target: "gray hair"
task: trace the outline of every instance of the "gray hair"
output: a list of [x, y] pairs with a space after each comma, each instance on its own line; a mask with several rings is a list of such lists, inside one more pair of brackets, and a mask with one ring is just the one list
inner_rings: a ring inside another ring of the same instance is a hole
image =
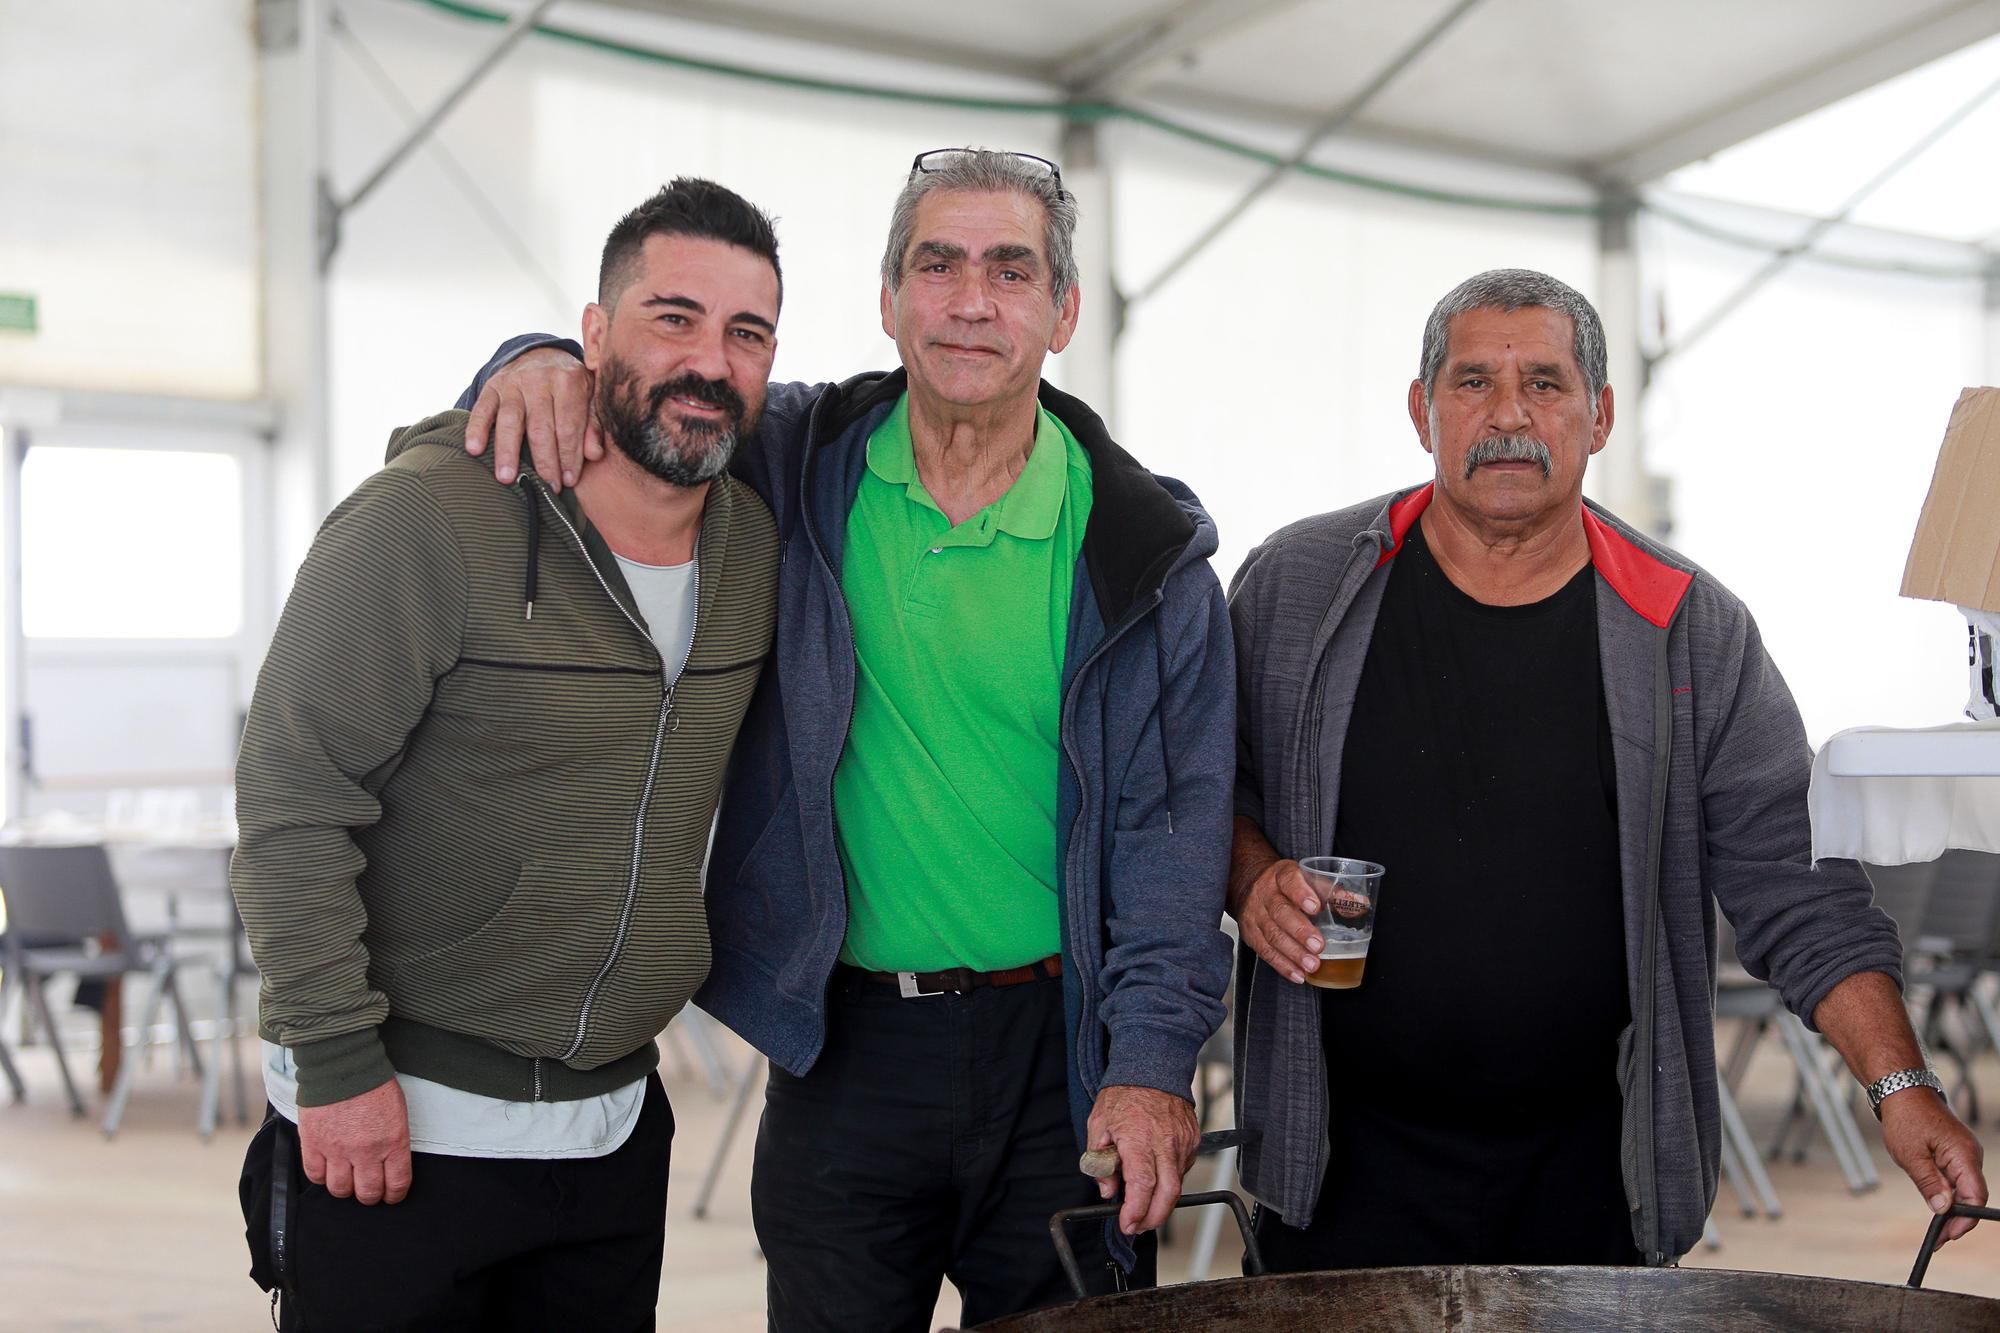
[[1019, 193], [1040, 202], [1045, 212], [1045, 257], [1051, 268], [1053, 301], [1059, 306], [1080, 281], [1073, 251], [1077, 211], [1075, 197], [1061, 187], [1059, 179], [1010, 153], [968, 148], [941, 167], [912, 173], [896, 199], [881, 267], [883, 282], [892, 293], [899, 288], [903, 264], [913, 240], [917, 207], [923, 197], [937, 191]]
[[1584, 376], [1592, 399], [1596, 399], [1608, 380], [1606, 339], [1599, 315], [1587, 299], [1565, 283], [1537, 271], [1521, 269], [1498, 269], [1480, 273], [1462, 282], [1437, 303], [1425, 324], [1419, 373], [1426, 405], [1430, 403], [1446, 354], [1450, 323], [1456, 316], [1480, 309], [1498, 309], [1509, 313], [1522, 308], [1544, 308], [1570, 316], [1573, 326], [1573, 357]]

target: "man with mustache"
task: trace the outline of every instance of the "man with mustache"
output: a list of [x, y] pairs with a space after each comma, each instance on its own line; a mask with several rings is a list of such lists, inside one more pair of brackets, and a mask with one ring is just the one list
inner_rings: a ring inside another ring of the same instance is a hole
[[561, 496], [532, 476], [507, 489], [462, 449], [466, 414], [449, 411], [396, 434], [389, 463], [328, 516], [299, 574], [258, 681], [238, 762], [239, 847], [230, 879], [263, 980], [259, 1015], [270, 1111], [247, 1156], [242, 1191], [256, 1280], [282, 1297], [282, 1329], [651, 1329], [659, 1289], [672, 1113], [657, 1075], [655, 1038], [705, 977], [710, 959], [700, 872], [726, 761], [773, 641], [779, 546], [770, 510], [726, 468], [759, 417], [774, 351], [782, 284], [772, 223], [753, 205], [711, 181], [681, 178], [635, 209], [610, 232], [583, 333], [609, 449]]
[[[1934, 1210], [1987, 1198], [1978, 1142], [1945, 1105], [1901, 1003], [1898, 935], [1853, 862], [1811, 863], [1806, 797], [1810, 758], [1798, 713], [1745, 608], [1709, 575], [1581, 498], [1585, 467], [1613, 427], [1604, 335], [1596, 311], [1573, 289], [1541, 273], [1501, 269], [1466, 280], [1431, 312], [1408, 412], [1435, 471], [1429, 484], [1285, 527], [1246, 559], [1230, 595], [1239, 656], [1237, 817], [1229, 900], [1245, 946], [1236, 990], [1239, 1121], [1254, 1136], [1242, 1159], [1266, 1263], [1277, 1270], [1463, 1263], [1670, 1264], [1699, 1241], [1717, 1182], [1719, 1138], [1712, 1007], [1717, 903], [1735, 926], [1741, 960], [1838, 1048], [1877, 1106], [1887, 1147]], [[1382, 863], [1386, 889], [1362, 984], [1346, 991], [1304, 985], [1319, 966], [1318, 901], [1296, 858], [1327, 853]]]
[[[1040, 380], [1044, 358], [1067, 345], [1080, 313], [1072, 240], [1077, 209], [1054, 164], [1025, 154], [949, 149], [919, 154], [896, 199], [882, 261], [879, 316], [903, 367], [833, 385], [772, 385], [766, 422], [736, 468], [771, 504], [786, 544], [774, 672], [757, 696], [734, 763], [707, 877], [715, 962], [698, 1002], [772, 1058], [751, 1193], [775, 1330], [927, 1330], [943, 1279], [959, 1287], [967, 1326], [1070, 1297], [1047, 1232], [1052, 1211], [1097, 1200], [1100, 1187], [1077, 1171], [1080, 1147], [1118, 1148], [1119, 1235], [1080, 1226], [1074, 1237], [1093, 1289], [1148, 1278], [1150, 1245], [1130, 1241], [1165, 1220], [1199, 1137], [1189, 1093], [1199, 1048], [1220, 1022], [1230, 956], [1220, 924], [1234, 766], [1231, 640], [1219, 586], [1208, 566], [1216, 529], [1186, 487], [1145, 471], [1086, 405]], [[575, 464], [546, 446], [583, 439], [587, 378], [570, 354], [543, 348], [477, 385], [469, 441], [483, 448], [491, 421], [502, 474], [514, 464], [524, 425], [549, 475]]]

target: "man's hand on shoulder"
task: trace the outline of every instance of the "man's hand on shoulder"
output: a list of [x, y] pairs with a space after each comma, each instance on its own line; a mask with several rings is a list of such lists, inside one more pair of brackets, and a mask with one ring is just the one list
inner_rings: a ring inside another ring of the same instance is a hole
[[343, 1101], [322, 1106], [298, 1108], [298, 1126], [304, 1170], [307, 1178], [338, 1198], [352, 1197], [364, 1205], [402, 1202], [409, 1190], [413, 1173], [406, 1104], [399, 1084], [393, 1077], [376, 1088]]
[[[1932, 1090], [1916, 1086], [1886, 1097], [1880, 1105], [1884, 1143], [1892, 1158], [1907, 1173], [1934, 1213], [1945, 1211], [1953, 1201], [1983, 1206], [1988, 1200], [1988, 1187], [1982, 1172], [1983, 1150], [1976, 1136]], [[1941, 1234], [1940, 1244], [1959, 1238], [1978, 1224], [1976, 1219], [1960, 1217], [1949, 1220]]]
[[1101, 1089], [1087, 1121], [1087, 1146], [1093, 1149], [1115, 1147], [1118, 1155], [1118, 1175], [1100, 1181], [1101, 1194], [1108, 1199], [1122, 1180], [1125, 1197], [1117, 1220], [1122, 1233], [1133, 1236], [1163, 1225], [1181, 1194], [1182, 1178], [1193, 1163], [1201, 1135], [1191, 1101], [1151, 1088], [1115, 1084]]
[[603, 457], [604, 447], [592, 407], [593, 377], [580, 361], [557, 347], [539, 347], [522, 354], [488, 378], [466, 423], [466, 451], [477, 456], [492, 442], [496, 481], [509, 485], [516, 478], [524, 436], [537, 474], [555, 491], [574, 484], [585, 462]]

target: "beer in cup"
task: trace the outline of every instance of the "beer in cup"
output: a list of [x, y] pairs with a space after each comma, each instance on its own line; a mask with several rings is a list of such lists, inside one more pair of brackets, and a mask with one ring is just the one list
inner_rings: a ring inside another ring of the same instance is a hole
[[1312, 922], [1322, 941], [1319, 968], [1305, 975], [1306, 983], [1325, 989], [1350, 989], [1360, 986], [1373, 933], [1384, 867], [1372, 862], [1331, 856], [1301, 858], [1299, 865], [1320, 906]]

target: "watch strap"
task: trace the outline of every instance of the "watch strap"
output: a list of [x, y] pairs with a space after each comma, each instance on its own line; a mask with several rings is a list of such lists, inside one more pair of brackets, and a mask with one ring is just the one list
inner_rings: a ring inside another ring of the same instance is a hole
[[1866, 1086], [1866, 1092], [1876, 1119], [1880, 1119], [1882, 1101], [1892, 1094], [1915, 1087], [1926, 1087], [1944, 1097], [1945, 1091], [1939, 1077], [1930, 1068], [1912, 1068], [1892, 1072]]

